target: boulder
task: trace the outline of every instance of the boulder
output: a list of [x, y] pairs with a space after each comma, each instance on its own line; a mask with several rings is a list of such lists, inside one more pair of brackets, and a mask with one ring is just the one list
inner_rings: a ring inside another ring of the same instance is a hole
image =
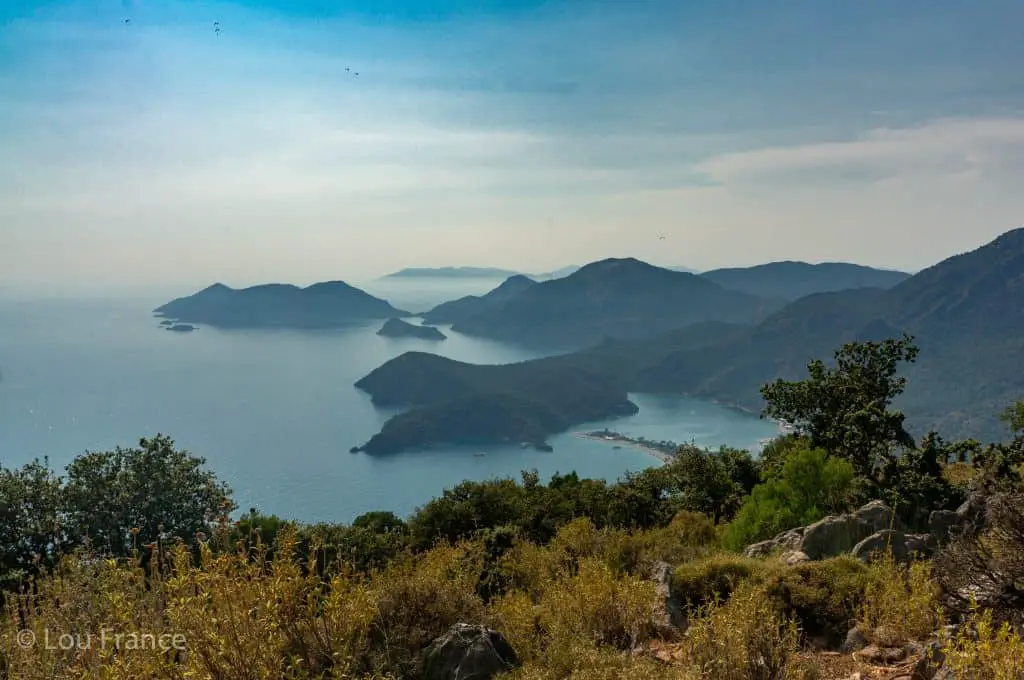
[[521, 662], [516, 653], [500, 633], [484, 626], [461, 623], [454, 625], [443, 635], [434, 640], [425, 652], [422, 680], [488, 680], [520, 666]]
[[869, 562], [875, 553], [883, 553], [891, 550], [893, 557], [899, 561], [907, 560], [908, 550], [905, 535], [899, 531], [887, 529], [875, 533], [859, 542], [852, 550], [851, 555], [864, 562]]
[[807, 527], [803, 532], [799, 550], [807, 555], [812, 560], [824, 559], [848, 553], [861, 541], [879, 531], [890, 529], [893, 525], [893, 511], [881, 501], [873, 501], [851, 514], [827, 517]]
[[887, 529], [895, 528], [894, 514], [892, 509], [882, 501], [878, 500], [869, 503], [863, 506], [854, 513], [855, 517], [870, 528], [873, 533]]
[[780, 561], [789, 566], [793, 566], [799, 564], [810, 561], [810, 557], [801, 551], [789, 550], [780, 555]]
[[913, 668], [911, 676], [913, 680], [934, 680], [945, 662], [945, 654], [942, 649], [942, 645], [937, 641], [933, 641], [926, 647], [924, 652]]
[[855, 626], [849, 630], [843, 643], [840, 648], [840, 652], [848, 654], [862, 650], [868, 646], [868, 640], [859, 626]]
[[744, 555], [749, 558], [765, 558], [769, 556], [777, 550], [776, 542], [773, 538], [768, 540], [756, 543], [749, 546], [744, 550]]
[[906, 534], [905, 539], [908, 555], [923, 558], [931, 557], [937, 548], [937, 544], [931, 534]]
[[681, 630], [686, 628], [688, 623], [686, 614], [681, 602], [672, 593], [671, 586], [672, 566], [666, 562], [660, 561], [653, 565], [650, 577], [655, 584], [658, 597], [658, 606], [655, 617], [655, 625], [664, 631], [670, 629]]
[[979, 529], [984, 525], [987, 503], [985, 497], [981, 493], [976, 492], [969, 495], [967, 499], [957, 510], [959, 525], [960, 530], [971, 532]]
[[744, 556], [752, 558], [764, 558], [769, 556], [774, 553], [798, 550], [804, 533], [804, 527], [788, 530], [779, 534], [772, 539], [753, 544], [745, 549]]
[[898, 663], [902, 661], [906, 658], [906, 649], [897, 647], [882, 647], [875, 645], [871, 645], [852, 654], [857, 660], [874, 665], [890, 665]]
[[948, 510], [937, 510], [930, 513], [928, 525], [929, 533], [939, 542], [946, 542], [951, 536], [961, 525], [963, 518], [956, 512]]

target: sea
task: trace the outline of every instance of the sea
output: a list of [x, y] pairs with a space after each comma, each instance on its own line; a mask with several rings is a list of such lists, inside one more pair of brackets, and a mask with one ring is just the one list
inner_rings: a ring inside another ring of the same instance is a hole
[[[349, 453], [349, 449], [368, 440], [395, 411], [374, 408], [368, 395], [353, 387], [357, 380], [390, 359], [408, 351], [426, 351], [466, 362], [488, 364], [519, 362], [551, 353], [462, 335], [442, 326], [448, 340], [388, 339], [376, 335], [381, 321], [330, 331], [200, 329], [192, 333], [170, 333], [159, 326], [151, 311], [168, 299], [116, 297], [100, 299], [30, 299], [11, 297], [0, 300], [0, 465], [11, 468], [44, 456], [59, 475], [77, 454], [138, 445], [139, 438], [162, 434], [171, 436], [178, 446], [205, 458], [208, 466], [230, 485], [241, 512], [251, 509], [305, 522], [349, 522], [363, 512], [388, 509], [403, 517], [464, 479], [519, 478], [522, 470], [536, 470], [545, 479], [558, 472], [616, 481], [628, 472], [662, 464], [656, 457], [635, 448], [581, 438], [568, 431], [548, 439], [555, 451], [547, 453], [513, 446], [447, 447], [382, 456]], [[633, 437], [757, 449], [762, 441], [777, 434], [776, 426], [755, 416], [684, 396], [631, 394], [640, 412], [629, 417], [578, 425], [574, 433], [609, 428]], [[353, 283], [403, 309], [419, 313], [440, 302], [490, 290], [501, 282], [487, 279], [398, 279]]]

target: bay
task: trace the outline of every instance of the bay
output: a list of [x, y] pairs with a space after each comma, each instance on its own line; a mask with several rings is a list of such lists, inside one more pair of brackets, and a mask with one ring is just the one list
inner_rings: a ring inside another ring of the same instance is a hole
[[[615, 480], [625, 473], [661, 463], [642, 451], [562, 434], [551, 438], [552, 454], [512, 447], [450, 447], [379, 457], [348, 453], [348, 448], [367, 441], [394, 412], [378, 409], [352, 384], [380, 364], [409, 350], [428, 351], [471, 363], [508, 363], [542, 356], [545, 352], [460, 335], [444, 328], [450, 339], [439, 343], [410, 339], [384, 339], [375, 334], [380, 322], [333, 331], [223, 330], [206, 327], [185, 335], [162, 330], [150, 311], [166, 299], [120, 299], [94, 300], [1, 300], [0, 310], [0, 463], [9, 468], [46, 455], [58, 471], [83, 451], [135, 445], [140, 437], [166, 433], [180, 446], [206, 458], [209, 466], [231, 485], [238, 505], [305, 521], [347, 522], [369, 510], [391, 510], [402, 516], [462, 480], [518, 476], [521, 470], [536, 469], [545, 479], [558, 472]], [[611, 428], [633, 437], [749, 448], [777, 432], [772, 424], [721, 406], [681, 396], [631, 395], [641, 410], [632, 417], [581, 425], [576, 430]], [[484, 280], [391, 280], [360, 284], [363, 288], [415, 313], [457, 296], [484, 293], [499, 282]]]

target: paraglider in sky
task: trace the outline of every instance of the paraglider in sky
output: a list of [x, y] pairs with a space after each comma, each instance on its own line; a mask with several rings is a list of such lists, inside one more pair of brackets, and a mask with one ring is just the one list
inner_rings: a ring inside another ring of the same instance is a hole
[[220, 22], [214, 22], [214, 30], [215, 34], [220, 35], [221, 31]]

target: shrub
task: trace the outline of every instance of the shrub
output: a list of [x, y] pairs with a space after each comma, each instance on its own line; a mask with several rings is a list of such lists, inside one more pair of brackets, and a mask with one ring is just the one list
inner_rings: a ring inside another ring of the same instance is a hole
[[946, 656], [945, 665], [958, 677], [967, 680], [1016, 680], [1024, 676], [1024, 640], [1006, 621], [999, 625], [993, 623], [992, 610], [974, 611], [958, 632], [942, 646]]
[[700, 607], [716, 599], [727, 600], [735, 588], [744, 581], [758, 576], [765, 570], [765, 563], [759, 560], [728, 554], [719, 554], [680, 565], [674, 570], [671, 581], [671, 588], [674, 595], [683, 602], [693, 607]]
[[793, 617], [799, 622], [802, 633], [809, 638], [822, 638], [827, 645], [833, 646], [841, 642], [849, 629], [861, 613], [864, 595], [869, 579], [869, 569], [857, 559], [847, 556], [774, 569], [765, 578], [765, 590], [780, 609]]
[[916, 560], [908, 565], [898, 564], [888, 552], [880, 559], [871, 564], [860, 624], [864, 633], [869, 640], [884, 646], [899, 646], [911, 641], [927, 639], [943, 621], [939, 605], [939, 590], [932, 576], [930, 563]]
[[780, 472], [772, 479], [755, 487], [725, 531], [725, 545], [737, 551], [747, 545], [770, 538], [787, 529], [809, 524], [830, 514], [847, 510], [854, 479], [854, 468], [847, 461], [831, 457], [820, 449], [811, 449], [806, 442], [801, 441], [792, 445]]
[[796, 675], [792, 660], [798, 648], [798, 629], [794, 620], [780, 615], [763, 588], [749, 585], [739, 588], [729, 602], [723, 605], [713, 601], [700, 610], [701, 615], [690, 628], [684, 642], [685, 656], [695, 677], [708, 678], [716, 680], [781, 680]]

